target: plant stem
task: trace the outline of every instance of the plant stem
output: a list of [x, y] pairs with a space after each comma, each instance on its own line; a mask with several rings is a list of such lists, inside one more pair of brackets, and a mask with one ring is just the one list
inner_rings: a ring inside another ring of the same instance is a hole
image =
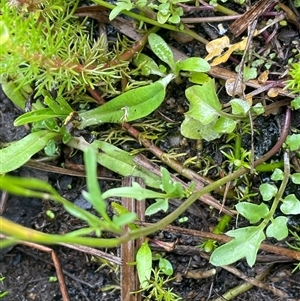
[[[133, 18], [134, 19], [144, 22], [163, 28], [173, 31], [179, 32], [183, 32], [189, 35], [200, 42], [207, 45], [208, 41], [207, 40], [199, 35], [193, 31], [189, 29], [185, 28], [184, 31], [182, 30], [178, 27], [174, 25], [166, 24], [161, 24], [157, 21], [149, 18], [140, 14], [132, 13], [134, 12], [123, 10], [125, 11], [122, 11], [123, 14]], [[117, 6], [107, 3], [106, 1], [98, 0], [94, 0], [92, 1], [96, 3], [111, 10], [115, 8]]]

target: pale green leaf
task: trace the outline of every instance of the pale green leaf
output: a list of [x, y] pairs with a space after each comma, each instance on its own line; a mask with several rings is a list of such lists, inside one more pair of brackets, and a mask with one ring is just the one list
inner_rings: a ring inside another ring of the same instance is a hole
[[264, 201], [268, 201], [272, 199], [277, 193], [278, 190], [276, 186], [274, 185], [272, 185], [267, 183], [263, 183], [265, 184], [260, 185], [259, 190], [261, 194]]
[[149, 216], [154, 214], [160, 211], [166, 212], [167, 211], [169, 206], [168, 199], [156, 199], [154, 203], [147, 207], [146, 212], [145, 210], [145, 215]]
[[210, 261], [213, 265], [218, 266], [228, 265], [233, 263], [245, 257], [249, 266], [252, 267], [256, 261], [257, 253], [261, 243], [265, 238], [265, 236], [262, 228], [258, 226], [250, 226], [250, 227], [233, 230], [226, 233], [226, 234], [236, 238], [231, 241], [217, 248], [212, 254], [210, 258]]
[[159, 267], [162, 272], [167, 275], [170, 276], [173, 274], [173, 269], [172, 264], [168, 260], [164, 258], [160, 258], [159, 263]]
[[294, 184], [300, 184], [300, 173], [295, 173], [291, 175], [291, 179]]
[[273, 172], [271, 176], [271, 179], [274, 181], [279, 181], [283, 180], [284, 176], [284, 172], [281, 169], [277, 168], [273, 171]]
[[14, 142], [7, 147], [0, 150], [0, 174], [6, 173], [10, 171], [14, 170], [21, 166], [25, 163], [36, 153], [43, 149], [50, 140], [61, 135], [55, 132], [43, 131], [38, 131], [40, 132], [35, 132], [28, 135], [20, 140]]
[[287, 215], [291, 214], [296, 215], [296, 214], [300, 214], [300, 202], [294, 194], [291, 194], [287, 196], [281, 201], [283, 202], [280, 207], [280, 209], [283, 213]]
[[196, 72], [207, 72], [210, 70], [210, 66], [208, 62], [202, 58], [192, 57], [193, 58], [188, 58], [182, 61], [176, 63], [179, 64], [180, 69], [185, 71]]
[[234, 100], [233, 98], [230, 102], [232, 109], [232, 113], [236, 115], [243, 115], [243, 116], [247, 115], [247, 114], [251, 107], [248, 101], [242, 99], [236, 98]]
[[148, 285], [150, 279], [152, 266], [152, 253], [147, 241], [145, 241], [139, 249], [136, 255], [136, 262], [138, 275], [141, 287], [142, 288], [146, 288]]
[[253, 224], [256, 223], [263, 218], [264, 218], [268, 215], [269, 211], [268, 207], [263, 203], [260, 204], [260, 205], [244, 202], [240, 202], [235, 206], [238, 212], [246, 218]]
[[198, 120], [203, 124], [206, 125], [210, 123], [215, 120], [222, 108], [222, 106], [217, 97], [215, 90], [214, 84], [214, 80], [211, 79], [207, 82], [200, 86], [199, 85], [195, 85], [186, 89], [185, 94], [190, 103], [190, 109], [186, 114]]
[[167, 43], [158, 35], [154, 33], [151, 33], [148, 38], [148, 42], [151, 48], [151, 49], [155, 54], [161, 60], [170, 66], [171, 70], [175, 70], [175, 63], [173, 53]]
[[288, 231], [287, 224], [288, 218], [283, 216], [279, 216], [273, 220], [271, 224], [267, 227], [266, 234], [269, 237], [273, 237], [277, 239], [277, 240], [281, 240], [287, 237], [288, 235]]
[[233, 119], [222, 116], [220, 117], [219, 117], [213, 128], [216, 132], [221, 133], [231, 133], [235, 129], [237, 122], [238, 121], [233, 120]]
[[220, 137], [222, 135], [213, 129], [215, 122], [212, 123], [207, 125], [203, 125], [199, 120], [195, 119], [191, 116], [185, 115], [185, 118], [181, 125], [181, 134], [185, 137], [192, 139], [204, 139], [207, 141], [211, 141], [216, 139]]

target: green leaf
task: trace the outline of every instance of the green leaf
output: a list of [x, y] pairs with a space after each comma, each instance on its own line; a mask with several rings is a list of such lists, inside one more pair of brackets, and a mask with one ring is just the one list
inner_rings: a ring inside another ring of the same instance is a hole
[[83, 191], [83, 195], [93, 206], [98, 212], [106, 221], [111, 221], [107, 214], [106, 209], [106, 203], [100, 189], [97, 176], [97, 153], [95, 149], [91, 146], [84, 149], [84, 163], [85, 163], [87, 186], [88, 192]]
[[255, 104], [255, 105], [251, 107], [251, 111], [253, 111], [256, 115], [260, 115], [264, 113], [265, 111], [265, 110], [262, 104], [260, 103], [259, 103]]
[[253, 224], [256, 223], [263, 218], [264, 218], [268, 215], [269, 211], [268, 207], [263, 203], [260, 204], [260, 205], [244, 202], [240, 202], [235, 206], [238, 212], [242, 215], [247, 219]]
[[184, 197], [184, 194], [183, 189], [181, 184], [177, 182], [174, 182], [171, 177], [170, 174], [166, 168], [162, 167], [161, 169], [162, 177], [162, 182], [161, 189], [167, 193], [168, 197], [176, 197], [180, 198]]
[[128, 0], [126, 1], [119, 1], [117, 2], [117, 6], [113, 9], [112, 10], [109, 15], [109, 19], [110, 21], [112, 20], [124, 10], [130, 11], [133, 7], [133, 5], [130, 0], [128, 2]]
[[181, 134], [186, 137], [192, 139], [204, 139], [207, 141], [211, 141], [216, 139], [220, 137], [222, 135], [214, 130], [214, 126], [215, 122], [205, 125], [204, 125], [198, 120], [190, 116], [186, 115], [184, 120], [181, 125]]
[[180, 16], [176, 14], [174, 14], [167, 20], [171, 23], [176, 24], [180, 23]]
[[128, 213], [124, 213], [118, 216], [114, 216], [113, 219], [113, 223], [117, 226], [121, 227], [129, 224], [136, 220], [137, 218], [136, 214], [132, 212], [126, 212]]
[[270, 225], [268, 227], [266, 231], [266, 235], [269, 237], [273, 237], [277, 239], [277, 240], [281, 240], [287, 237], [288, 235], [288, 231], [287, 224], [288, 218], [283, 216], [278, 216], [278, 217], [274, 219]]
[[213, 128], [216, 132], [221, 133], [231, 133], [235, 129], [237, 122], [238, 121], [233, 120], [233, 119], [222, 116], [220, 117], [219, 117]]
[[50, 97], [50, 92], [49, 95], [45, 96], [44, 99], [45, 104], [57, 114], [60, 115], [64, 115], [68, 116], [73, 110], [72, 108], [63, 97], [60, 96], [55, 99], [55, 100]]
[[148, 38], [148, 42], [151, 48], [151, 49], [158, 58], [170, 66], [171, 70], [175, 70], [175, 63], [173, 53], [172, 51], [166, 42], [158, 35], [154, 33], [151, 33]]
[[276, 186], [274, 185], [272, 185], [267, 183], [263, 183], [265, 184], [260, 185], [259, 190], [261, 194], [264, 201], [268, 201], [272, 199], [277, 193], [278, 190]]
[[57, 118], [62, 119], [67, 117], [67, 115], [59, 115], [52, 111], [51, 109], [47, 108], [46, 109], [38, 110], [25, 113], [15, 119], [14, 124], [16, 126], [24, 125], [24, 124], [37, 122], [38, 121], [42, 121], [46, 119], [55, 118]]
[[195, 85], [186, 89], [185, 94], [190, 103], [190, 110], [184, 115], [188, 115], [200, 121], [204, 126], [214, 121], [219, 114], [219, 111], [221, 111], [222, 107], [221, 103], [220, 103], [216, 94], [214, 84], [214, 80], [210, 79], [207, 83], [205, 83], [201, 86]]
[[169, 75], [161, 80], [149, 85], [135, 89], [133, 89], [120, 95], [101, 106], [95, 109], [79, 114], [82, 121], [79, 127], [81, 129], [91, 125], [95, 125], [108, 122], [113, 123], [122, 123], [128, 121], [130, 121], [144, 117], [148, 115], [158, 108], [165, 98], [165, 88], [168, 83], [172, 79], [173, 75]]
[[159, 267], [162, 272], [166, 275], [171, 276], [173, 273], [173, 269], [172, 264], [168, 260], [164, 258], [160, 258], [159, 261]]
[[156, 199], [154, 203], [147, 207], [146, 212], [145, 210], [145, 215], [150, 216], [162, 210], [164, 212], [166, 212], [168, 210], [169, 206], [168, 199]]
[[28, 135], [20, 140], [11, 144], [7, 147], [0, 150], [0, 174], [6, 173], [16, 169], [21, 166], [25, 163], [36, 153], [43, 149], [50, 140], [61, 135], [58, 133], [46, 131], [40, 131], [38, 132], [32, 133]]
[[242, 99], [234, 98], [236, 99], [232, 99], [230, 102], [232, 109], [232, 113], [236, 115], [241, 115], [246, 116], [249, 111], [251, 107], [248, 101]]
[[204, 83], [209, 81], [210, 79], [210, 78], [207, 74], [200, 72], [190, 72], [190, 74], [189, 81], [195, 84], [204, 84]]
[[273, 173], [272, 172], [271, 179], [274, 181], [279, 181], [283, 180], [284, 176], [284, 172], [281, 169], [277, 168], [276, 168]]
[[142, 75], [148, 76], [148, 75], [152, 74], [160, 76], [165, 76], [165, 75], [161, 70], [154, 60], [148, 56], [142, 53], [141, 53], [134, 57], [133, 61], [135, 65], [135, 66], [139, 67], [141, 71], [140, 71]]
[[141, 187], [138, 183], [134, 182], [133, 183], [131, 187], [125, 187], [113, 188], [108, 190], [102, 194], [102, 198], [106, 199], [110, 197], [127, 197], [132, 198], [132, 197], [139, 201], [143, 200], [147, 198], [165, 198], [167, 194], [160, 193], [150, 190]]
[[288, 135], [287, 139], [286, 139], [285, 143], [287, 146], [291, 151], [295, 151], [299, 149], [300, 147], [300, 134], [291, 134], [293, 135]]
[[9, 32], [9, 31], [4, 21], [0, 20], [0, 46], [6, 44], [10, 37]]
[[295, 173], [291, 175], [291, 179], [294, 184], [300, 184], [300, 173]]
[[137, 270], [140, 283], [141, 287], [144, 289], [147, 287], [150, 279], [152, 266], [152, 255], [151, 250], [148, 244], [148, 241], [145, 241], [137, 252], [136, 257]]
[[292, 108], [296, 110], [300, 109], [300, 96], [298, 96], [292, 100], [291, 103], [290, 102]]
[[[30, 85], [25, 85], [21, 87], [23, 88], [18, 89], [18, 85], [11, 80], [9, 80], [4, 76], [0, 76], [0, 81], [2, 88], [3, 91], [8, 98], [19, 108], [24, 111], [25, 109], [26, 102], [29, 96], [29, 95], [33, 93], [33, 91]], [[20, 75], [19, 78], [21, 77]]]
[[263, 230], [260, 226], [249, 226], [251, 227], [242, 228], [230, 231], [225, 234], [236, 238], [231, 241], [217, 248], [212, 254], [210, 258], [210, 261], [213, 265], [218, 266], [228, 265], [233, 263], [239, 260], [244, 257], [246, 257], [247, 262], [250, 267], [252, 267], [256, 260], [257, 252], [259, 248], [261, 243], [265, 238]]
[[300, 214], [300, 202], [294, 194], [291, 194], [287, 196], [281, 201], [283, 202], [280, 207], [280, 209], [283, 213], [287, 215], [291, 214], [296, 215], [296, 214]]
[[193, 72], [207, 72], [210, 70], [210, 66], [208, 62], [201, 58], [193, 57], [192, 58], [188, 58], [182, 61], [179, 61], [175, 63], [177, 64], [180, 69], [181, 70]]
[[257, 76], [257, 70], [256, 68], [252, 68], [247, 66], [244, 66], [243, 71], [243, 76], [244, 76], [243, 80], [247, 81], [251, 79], [255, 79]]
[[114, 146], [108, 143], [103, 141], [96, 140], [91, 144], [100, 150], [97, 158], [97, 162], [101, 165], [123, 176], [132, 176], [141, 177], [144, 181], [147, 186], [155, 188], [159, 188], [161, 183], [161, 178], [151, 172], [145, 168], [138, 166], [134, 163], [134, 157], [125, 151]]
[[157, 21], [161, 24], [163, 24], [167, 22], [171, 14], [170, 13], [166, 15], [165, 15], [160, 12], [158, 12], [157, 15]]

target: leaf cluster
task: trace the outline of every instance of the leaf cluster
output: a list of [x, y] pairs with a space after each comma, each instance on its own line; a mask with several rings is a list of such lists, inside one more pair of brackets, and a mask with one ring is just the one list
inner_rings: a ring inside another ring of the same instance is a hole
[[[255, 263], [258, 250], [261, 243], [266, 237], [272, 237], [278, 240], [282, 240], [288, 236], [288, 232], [287, 223], [288, 219], [286, 215], [295, 215], [300, 214], [300, 202], [294, 194], [290, 194], [284, 197], [281, 196], [287, 184], [288, 176], [282, 170], [276, 169], [270, 178], [274, 181], [282, 181], [280, 188], [279, 190], [275, 185], [267, 183], [260, 185], [260, 193], [264, 202], [268, 202], [272, 201], [271, 209], [264, 203], [256, 204], [245, 202], [238, 203], [235, 207], [239, 213], [247, 219], [254, 225], [229, 231], [225, 234], [234, 238], [234, 239], [216, 249], [211, 256], [211, 263], [215, 265], [225, 265], [230, 264], [246, 256], [247, 263], [251, 266]], [[294, 173], [289, 177], [294, 184], [300, 184], [300, 173]], [[277, 207], [281, 201], [280, 210], [285, 215], [280, 215], [274, 218], [274, 214]]]

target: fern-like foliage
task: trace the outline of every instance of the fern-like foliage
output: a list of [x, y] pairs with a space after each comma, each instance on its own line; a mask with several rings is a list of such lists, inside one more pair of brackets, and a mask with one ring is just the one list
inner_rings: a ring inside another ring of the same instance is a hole
[[51, 0], [47, 1], [35, 0], [11, 1], [1, 0], [0, 9], [0, 74], [1, 74], [18, 83], [20, 87], [26, 84], [35, 84], [37, 95], [42, 94], [44, 90], [56, 89], [60, 92], [76, 90], [77, 93], [84, 92], [87, 86], [93, 87], [98, 86], [109, 94], [116, 94], [114, 88], [127, 67], [126, 61], [112, 67], [108, 64], [115, 57], [106, 51], [107, 47], [105, 40], [100, 38], [93, 42], [85, 26], [87, 22], [73, 16], [79, 1], [69, 0]]

